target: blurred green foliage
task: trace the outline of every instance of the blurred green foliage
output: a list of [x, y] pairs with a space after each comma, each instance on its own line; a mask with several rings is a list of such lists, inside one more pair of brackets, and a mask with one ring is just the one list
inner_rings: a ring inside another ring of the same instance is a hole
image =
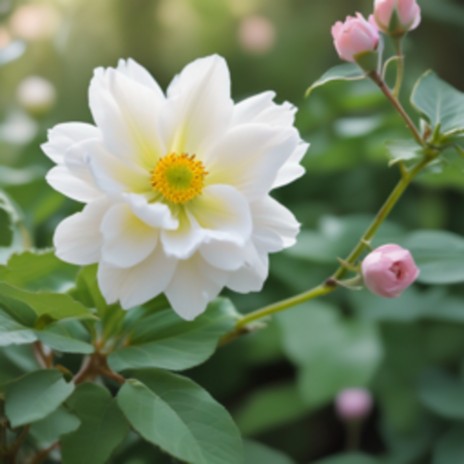
[[[271, 276], [262, 294], [229, 295], [239, 310], [245, 312], [318, 284], [336, 267], [336, 258], [348, 252], [399, 176], [395, 167], [388, 168], [386, 140], [405, 138], [405, 127], [370, 82], [335, 83], [303, 99], [305, 88], [337, 61], [329, 33], [331, 24], [356, 10], [370, 12], [371, 1], [243, 0], [66, 0], [25, 2], [4, 0], [0, 5], [0, 186], [6, 197], [0, 197], [0, 230], [0, 246], [25, 239], [18, 230], [28, 231], [35, 247], [49, 248], [56, 223], [80, 206], [53, 191], [43, 179], [50, 163], [39, 149], [49, 127], [66, 120], [90, 121], [86, 91], [94, 67], [115, 65], [120, 57], [133, 57], [150, 70], [163, 87], [185, 63], [205, 54], [218, 53], [226, 57], [231, 71], [235, 99], [268, 89], [277, 90], [277, 101], [290, 100], [299, 107], [297, 126], [311, 147], [304, 161], [308, 174], [276, 195], [296, 214], [304, 227], [297, 246], [271, 259]], [[377, 238], [378, 244], [393, 241], [410, 246], [423, 266], [421, 283], [398, 300], [385, 301], [362, 292], [340, 292], [279, 316], [265, 329], [222, 348], [206, 363], [188, 373], [231, 411], [245, 437], [254, 439], [246, 444], [247, 464], [323, 463], [456, 464], [464, 461], [463, 431], [464, 413], [464, 295], [460, 286], [429, 288], [428, 284], [449, 283], [456, 272], [462, 272], [464, 221], [464, 173], [461, 165], [450, 156], [440, 177], [422, 176], [402, 200]], [[441, 77], [462, 90], [464, 7], [456, 0], [422, 0], [423, 25], [406, 40], [408, 77], [404, 97], [422, 71], [432, 67]], [[345, 432], [332, 407], [333, 400], [339, 389], [360, 385], [372, 390], [376, 407], [361, 431], [360, 454], [345, 454]], [[57, 96], [46, 109], [28, 106], [19, 96], [19, 85], [26, 77], [38, 75], [50, 81]], [[145, 464], [169, 462], [156, 449], [131, 437], [118, 450], [112, 462]], [[0, 351], [0, 383], [13, 376], [36, 369], [25, 346]], [[74, 270], [56, 264], [49, 253], [40, 258], [49, 271], [40, 285], [65, 285]], [[423, 248], [415, 229], [445, 229], [457, 235], [434, 235]], [[446, 257], [441, 272], [426, 267], [430, 252]], [[40, 301], [32, 302], [25, 291], [24, 319], [32, 307], [40, 316]], [[16, 227], [7, 228], [4, 210], [17, 213]], [[72, 422], [63, 411], [56, 420], [74, 431]], [[52, 333], [75, 333], [76, 328], [63, 324]], [[33, 286], [38, 281], [24, 274], [18, 259], [18, 274]], [[36, 337], [33, 332], [19, 330], [18, 337]], [[1, 288], [1, 298], [8, 298], [7, 288]], [[263, 443], [288, 455], [262, 447]], [[38, 429], [36, 439], [46, 441]]]

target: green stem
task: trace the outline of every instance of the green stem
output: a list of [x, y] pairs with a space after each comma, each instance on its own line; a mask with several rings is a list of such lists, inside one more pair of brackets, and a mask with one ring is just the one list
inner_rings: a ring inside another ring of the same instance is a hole
[[377, 85], [387, 98], [403, 119], [408, 127], [417, 143], [421, 146], [425, 147], [426, 143], [423, 139], [417, 128], [399, 101], [393, 93], [390, 90], [383, 79], [378, 73], [374, 71], [368, 75]]
[[400, 37], [395, 39], [395, 45], [397, 58], [397, 62], [396, 77], [394, 88], [392, 93], [396, 100], [399, 96], [403, 81], [404, 75], [404, 57], [402, 47], [402, 37]]
[[288, 308], [327, 294], [332, 292], [337, 287], [338, 283], [355, 263], [369, 244], [371, 240], [400, 198], [415, 176], [431, 161], [432, 157], [424, 156], [424, 158], [402, 176], [376, 215], [374, 219], [346, 259], [342, 260], [342, 264], [338, 268], [325, 282], [309, 290], [289, 298], [264, 307], [243, 316], [237, 323], [234, 331], [227, 335], [224, 340], [229, 341], [244, 332], [243, 328], [250, 323], [262, 318], [282, 311]]

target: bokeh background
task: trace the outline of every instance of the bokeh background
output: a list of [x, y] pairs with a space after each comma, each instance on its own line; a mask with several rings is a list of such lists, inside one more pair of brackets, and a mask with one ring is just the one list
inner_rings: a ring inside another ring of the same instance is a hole
[[[87, 101], [87, 88], [95, 67], [114, 66], [119, 58], [132, 57], [151, 71], [163, 88], [188, 61], [216, 52], [227, 58], [231, 73], [235, 100], [269, 89], [276, 90], [278, 102], [288, 100], [298, 107], [297, 126], [311, 147], [304, 161], [308, 174], [275, 195], [295, 213], [304, 228], [297, 247], [272, 258], [270, 278], [262, 294], [228, 295], [243, 313], [303, 290], [329, 276], [336, 266], [336, 257], [346, 255], [397, 179], [397, 170], [387, 167], [385, 139], [406, 137], [406, 130], [375, 87], [368, 82], [336, 83], [315, 91], [309, 99], [303, 99], [306, 88], [338, 60], [331, 43], [330, 25], [357, 10], [369, 15], [373, 4], [366, 0], [74, 0], [22, 1], [0, 0], [0, 186], [23, 210], [36, 247], [50, 247], [56, 223], [81, 207], [51, 190], [43, 180], [50, 163], [39, 149], [48, 128], [62, 121], [91, 121]], [[296, 463], [317, 462], [353, 447], [389, 463], [464, 463], [462, 443], [464, 436], [464, 384], [460, 385], [464, 355], [464, 303], [459, 286], [436, 288], [421, 284], [396, 302], [379, 301], [362, 292], [350, 294], [342, 292], [279, 316], [264, 330], [225, 346], [206, 364], [190, 373], [230, 410], [245, 435], [282, 451]], [[415, 80], [427, 69], [434, 68], [441, 77], [463, 91], [464, 5], [457, 0], [419, 0], [423, 14], [422, 25], [406, 39], [407, 77], [402, 95], [408, 109], [407, 96]], [[402, 243], [414, 229], [444, 229], [463, 235], [464, 172], [451, 159], [440, 176], [425, 174], [400, 203], [379, 237], [378, 244], [393, 239]], [[338, 392], [353, 385], [367, 388], [374, 396], [374, 407], [360, 433], [358, 444], [347, 444], [347, 429], [334, 411], [333, 400]], [[114, 458], [116, 463], [155, 463], [154, 448], [137, 443]], [[156, 462], [172, 462], [158, 455]], [[440, 400], [452, 397], [444, 407]], [[364, 463], [356, 456], [353, 464]]]

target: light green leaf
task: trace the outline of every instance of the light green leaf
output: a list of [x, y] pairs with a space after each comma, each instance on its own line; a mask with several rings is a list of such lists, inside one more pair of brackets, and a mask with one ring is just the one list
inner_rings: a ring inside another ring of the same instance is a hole
[[464, 427], [461, 425], [452, 428], [442, 436], [438, 440], [434, 448], [432, 464], [455, 464], [464, 462], [464, 442], [463, 438], [464, 434]]
[[15, 254], [10, 257], [7, 264], [0, 267], [0, 280], [14, 286], [33, 291], [40, 290], [60, 291], [69, 288], [77, 273], [79, 267], [65, 263], [57, 258], [51, 249], [45, 250], [30, 250]]
[[68, 410], [61, 406], [54, 412], [45, 418], [32, 424], [30, 428], [30, 432], [38, 445], [42, 448], [48, 447], [57, 440], [60, 436], [76, 430], [80, 424], [80, 420], [75, 415], [71, 414]]
[[58, 370], [50, 369], [33, 372], [25, 375], [7, 385], [5, 391], [5, 412], [13, 428], [43, 419], [53, 412], [67, 399], [74, 389], [74, 384], [65, 382], [62, 375]]
[[226, 410], [205, 391], [189, 379], [161, 370], [154, 370], [134, 372], [135, 379], [128, 380], [118, 393], [117, 400], [120, 407], [135, 430], [147, 440], [159, 446], [174, 457], [192, 464], [243, 464], [243, 452], [241, 439], [238, 430]]
[[248, 440], [244, 442], [245, 460], [245, 464], [294, 464], [293, 460], [282, 453], [258, 442]]
[[21, 220], [22, 218], [20, 213], [13, 201], [4, 191], [0, 190], [0, 259], [0, 263], [6, 262], [11, 254], [21, 249], [23, 245], [24, 237], [22, 234], [26, 232], [20, 229]]
[[7, 314], [0, 310], [0, 346], [27, 344], [35, 342], [37, 338], [33, 330], [19, 323]]
[[309, 410], [303, 401], [297, 387], [293, 384], [280, 384], [262, 388], [250, 395], [234, 415], [238, 426], [244, 435], [255, 435], [263, 433], [296, 420], [303, 416]]
[[34, 312], [37, 317], [46, 316], [52, 319], [59, 320], [68, 318], [91, 319], [96, 319], [90, 310], [66, 294], [62, 294], [47, 292], [33, 292], [20, 289], [0, 281], [0, 303], [8, 310], [8, 306], [13, 302], [19, 302], [25, 305]]
[[419, 388], [419, 396], [422, 403], [432, 411], [441, 416], [452, 419], [464, 419], [464, 384], [453, 378], [442, 370], [430, 369], [423, 374]]
[[422, 231], [416, 231], [408, 235], [406, 239], [400, 242], [404, 247], [410, 250], [420, 270], [418, 281], [431, 284], [450, 284], [464, 281], [464, 238], [451, 232], [435, 230], [424, 230]]
[[106, 388], [94, 384], [86, 383], [78, 386], [76, 390], [66, 403], [82, 423], [77, 430], [63, 436], [61, 440], [61, 445], [63, 464], [102, 464], [106, 463], [115, 449], [125, 438], [129, 429], [128, 425], [110, 393]]
[[397, 140], [395, 141], [389, 141], [386, 145], [390, 160], [389, 164], [390, 166], [401, 161], [405, 161], [406, 162], [416, 160], [422, 156], [421, 152], [421, 148], [413, 141], [409, 140]]
[[341, 390], [348, 387], [365, 386], [369, 384], [382, 358], [382, 345], [375, 325], [363, 320], [342, 318], [337, 310], [329, 304], [318, 302], [308, 302], [292, 310], [278, 315], [278, 320], [282, 328], [284, 348], [288, 356], [299, 368], [298, 381], [301, 395], [307, 405], [311, 407], [317, 407], [330, 401]]
[[464, 94], [439, 78], [436, 74], [431, 71], [426, 71], [419, 79], [416, 83], [411, 96], [411, 102], [416, 109], [431, 125], [433, 129], [439, 127], [439, 132], [447, 136], [450, 136], [456, 133], [464, 131]]
[[193, 321], [184, 321], [171, 310], [162, 310], [136, 321], [132, 328], [128, 346], [113, 352], [109, 357], [109, 366], [118, 372], [127, 369], [156, 367], [174, 370], [183, 370], [202, 363], [213, 354], [221, 337], [233, 328], [237, 318], [237, 314], [230, 300], [220, 298], [212, 302], [204, 313]]
[[330, 69], [326, 72], [315, 82], [306, 90], [305, 96], [308, 97], [312, 92], [316, 88], [324, 85], [330, 82], [337, 81], [346, 81], [359, 80], [364, 78], [366, 74], [358, 65], [351, 63], [345, 63], [336, 66]]

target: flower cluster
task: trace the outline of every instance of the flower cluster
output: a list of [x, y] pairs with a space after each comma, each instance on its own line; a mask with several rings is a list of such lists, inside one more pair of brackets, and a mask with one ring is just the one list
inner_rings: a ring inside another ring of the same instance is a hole
[[52, 129], [42, 149], [55, 164], [46, 177], [50, 185], [72, 199], [85, 203], [83, 210], [63, 220], [56, 229], [54, 240], [57, 255], [65, 261], [80, 265], [98, 263], [98, 284], [108, 304], [120, 301], [123, 308], [130, 308], [143, 303], [164, 292], [175, 311], [187, 320], [194, 319], [225, 286], [239, 292], [258, 291], [268, 274], [268, 254], [293, 245], [300, 227], [293, 214], [270, 196], [271, 189], [290, 183], [304, 173], [300, 161], [308, 148], [293, 125], [295, 109], [288, 103], [275, 104], [273, 92], [265, 92], [235, 104], [230, 95], [230, 76], [225, 60], [217, 55], [193, 61], [171, 82], [165, 94], [146, 70], [132, 60], [121, 61], [116, 69], [97, 69], [89, 89], [90, 107], [95, 124], [73, 123], [60, 124]]
[[339, 21], [334, 24], [331, 31], [336, 50], [340, 58], [345, 61], [362, 63], [362, 58], [364, 54], [375, 51], [379, 43], [379, 31], [394, 37], [401, 37], [409, 31], [416, 28], [420, 22], [420, 9], [415, 0], [375, 0], [374, 5], [374, 13], [366, 20], [360, 13], [356, 13], [356, 17], [348, 16], [344, 22]]

